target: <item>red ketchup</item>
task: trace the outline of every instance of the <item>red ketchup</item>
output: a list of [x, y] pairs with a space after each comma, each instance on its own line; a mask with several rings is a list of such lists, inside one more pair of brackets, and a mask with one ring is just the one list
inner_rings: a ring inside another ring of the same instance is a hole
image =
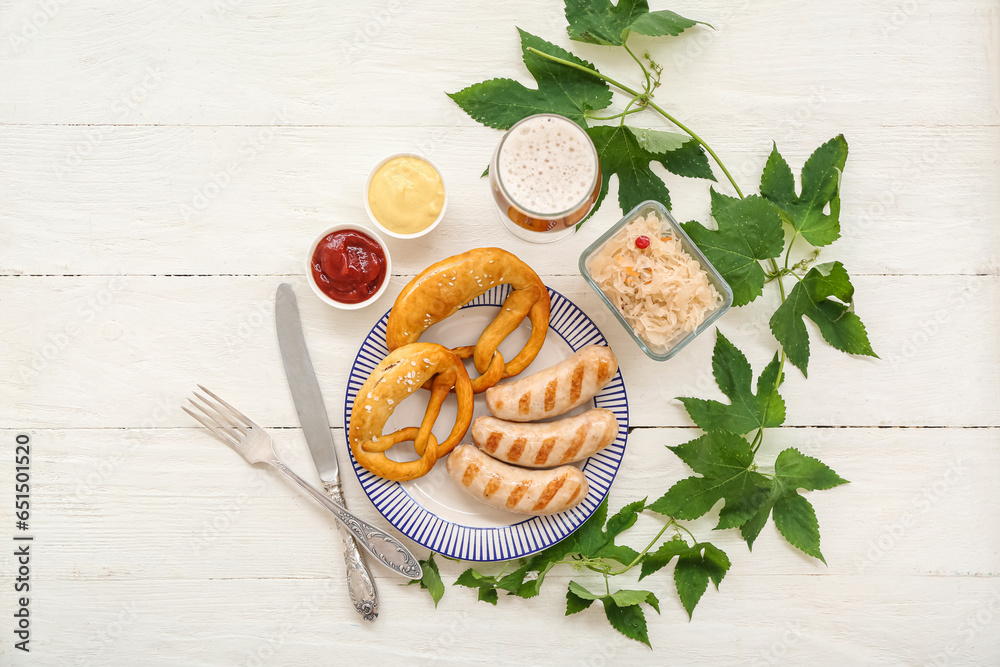
[[366, 300], [377, 292], [386, 278], [386, 258], [378, 242], [364, 233], [352, 230], [343, 230], [329, 234], [318, 245], [311, 261], [313, 279], [322, 292], [335, 301], [348, 304], [358, 303]]

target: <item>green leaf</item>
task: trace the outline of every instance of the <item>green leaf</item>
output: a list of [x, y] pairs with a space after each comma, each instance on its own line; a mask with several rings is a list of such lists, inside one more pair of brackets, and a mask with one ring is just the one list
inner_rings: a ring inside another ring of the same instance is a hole
[[798, 489], [817, 490], [831, 488], [848, 482], [819, 460], [804, 455], [796, 449], [790, 448], [780, 452], [775, 462], [775, 472], [772, 489], [766, 502], [760, 507], [755, 515], [741, 527], [741, 533], [751, 549], [773, 508], [775, 524], [788, 542], [804, 552], [825, 562], [819, 548], [820, 534], [813, 507], [797, 491]]
[[667, 170], [680, 176], [716, 180], [703, 147], [698, 142], [686, 135], [672, 132], [625, 126], [634, 136], [639, 146], [648, 152], [658, 157]]
[[550, 43], [519, 29], [523, 58], [526, 67], [537, 82], [538, 89], [531, 89], [514, 80], [501, 78], [488, 80], [448, 95], [474, 119], [490, 128], [507, 129], [523, 118], [538, 113], [557, 113], [572, 119], [583, 127], [587, 126], [585, 115], [586, 110], [602, 109], [611, 104], [612, 94], [606, 83], [594, 76], [548, 60], [527, 50], [531, 47], [548, 54], [594, 69], [593, 65]]
[[611, 596], [617, 606], [621, 607], [626, 606], [635, 605], [648, 601], [651, 597], [653, 606], [658, 606], [658, 601], [655, 596], [651, 592], [643, 590], [627, 590], [623, 589], [615, 592]]
[[615, 561], [623, 565], [629, 565], [639, 557], [639, 553], [632, 548], [627, 546], [610, 543], [597, 552], [595, 557]]
[[[500, 580], [495, 586], [523, 598], [529, 598], [537, 596], [546, 575], [555, 564], [574, 554], [582, 558], [613, 560], [628, 566], [640, 556], [632, 547], [615, 544], [617, 536], [635, 524], [639, 513], [645, 509], [646, 499], [629, 503], [608, 519], [608, 498], [606, 497], [593, 514], [578, 530], [564, 540], [529, 558], [521, 568]], [[536, 578], [524, 581], [528, 572], [539, 572]]]
[[487, 602], [496, 606], [498, 599], [498, 595], [496, 589], [498, 583], [496, 577], [488, 575], [484, 575], [471, 568], [464, 571], [453, 584], [478, 589], [478, 600]]
[[608, 521], [609, 530], [605, 532], [604, 525], [608, 515], [608, 499], [605, 498], [590, 517], [572, 535], [529, 558], [523, 567], [526, 572], [538, 572], [538, 577], [521, 582], [512, 593], [523, 598], [532, 598], [538, 595], [546, 575], [553, 566], [571, 554], [577, 554], [589, 558], [609, 558], [625, 565], [630, 563], [640, 554], [630, 547], [616, 545], [613, 540], [620, 532], [627, 529], [635, 523], [637, 513], [641, 511], [645, 505], [645, 500], [640, 500], [625, 506]]
[[694, 609], [707, 588], [709, 580], [713, 582], [716, 588], [724, 577], [731, 564], [726, 554], [710, 543], [697, 543], [686, 554], [680, 555], [674, 572], [675, 585], [679, 596], [691, 619]]
[[638, 605], [644, 602], [650, 605], [659, 613], [659, 601], [651, 591], [619, 590], [609, 595], [594, 594], [576, 581], [571, 581], [568, 586], [566, 616], [577, 613], [590, 607], [595, 600], [601, 600], [604, 606], [606, 616], [613, 627], [626, 636], [644, 643], [649, 647], [649, 642], [644, 614]]
[[[581, 527], [565, 539], [535, 554], [528, 559], [525, 566], [529, 572], [536, 571], [540, 573], [539, 578], [543, 578], [555, 563], [562, 561], [571, 553], [580, 553], [582, 549], [591, 552], [596, 551], [606, 544], [607, 540], [603, 528], [606, 520], [608, 499], [606, 496], [593, 514], [585, 521]], [[535, 580], [525, 582], [524, 586], [530, 586]], [[535, 587], [540, 586], [540, 581]], [[581, 543], [587, 546], [581, 547]]]
[[637, 559], [640, 555], [633, 548], [623, 545], [618, 545], [613, 543], [609, 543], [603, 547], [596, 553], [594, 557], [612, 560], [627, 566]]
[[775, 462], [774, 486], [781, 489], [781, 493], [772, 504], [775, 525], [788, 542], [804, 552], [825, 562], [819, 548], [820, 538], [818, 522], [812, 505], [798, 493], [798, 489], [816, 490], [832, 488], [847, 482], [826, 465], [817, 459], [805, 455], [792, 447], [780, 453]]
[[626, 31], [632, 22], [649, 11], [646, 0], [620, 0], [616, 6], [611, 4], [610, 0], [565, 0], [565, 13], [568, 24], [567, 31], [572, 40], [605, 45], [622, 45], [627, 37]]
[[590, 607], [597, 598], [593, 597], [582, 597], [573, 592], [573, 588], [574, 582], [570, 582], [570, 586], [567, 592], [567, 605], [565, 615], [567, 616], [584, 610]]
[[682, 554], [688, 553], [690, 549], [689, 545], [677, 535], [673, 539], [666, 541], [654, 552], [647, 553], [641, 563], [641, 572], [639, 578], [641, 580], [666, 566], [673, 558]]
[[608, 520], [606, 531], [603, 526], [607, 510], [607, 497], [595, 514], [573, 535], [577, 537], [560, 559], [569, 553], [577, 553], [585, 558], [604, 558], [614, 560], [624, 565], [630, 564], [639, 554], [631, 547], [615, 544], [615, 537], [636, 523], [638, 513], [645, 508], [645, 499], [631, 503], [623, 508]]
[[574, 581], [570, 581], [568, 590], [580, 598], [593, 601], [594, 600], [602, 599], [605, 596], [592, 593], [582, 585]]
[[784, 236], [779, 215], [773, 204], [757, 196], [749, 196], [739, 201], [715, 193], [713, 187], [712, 214], [717, 223], [718, 230], [709, 230], [697, 221], [685, 222], [682, 227], [699, 247], [731, 286], [734, 296], [734, 305], [741, 306], [753, 301], [762, 293], [766, 274], [758, 261], [780, 256], [784, 246]]
[[768, 479], [750, 468], [755, 464], [749, 441], [739, 435], [721, 431], [707, 433], [696, 439], [670, 449], [703, 477], [689, 477], [674, 484], [664, 495], [649, 506], [651, 510], [680, 519], [694, 519], [706, 514], [720, 498], [725, 500], [716, 529], [738, 527], [750, 518], [767, 499], [770, 488]]
[[526, 564], [515, 571], [501, 578], [497, 583], [497, 587], [515, 595], [519, 591], [524, 582], [524, 579], [528, 571], [528, 565]]
[[803, 454], [795, 448], [789, 448], [780, 453], [775, 462], [775, 478], [784, 489], [791, 490], [803, 489], [812, 490], [829, 489], [849, 482], [837, 474], [825, 464], [817, 459]]
[[651, 592], [645, 591], [647, 594], [648, 592], [647, 599], [644, 601], [648, 604], [659, 614], [660, 613], [659, 602], [658, 598]]
[[773, 314], [770, 320], [770, 329], [785, 351], [790, 362], [797, 367], [806, 375], [809, 356], [809, 336], [802, 317], [808, 317], [817, 325], [824, 339], [833, 347], [847, 353], [877, 357], [870, 344], [864, 324], [853, 311], [853, 287], [846, 271], [840, 261], [816, 266], [809, 271], [803, 279], [794, 285], [787, 298]]
[[[818, 148], [804, 165], [801, 176], [802, 187], [800, 196], [795, 193], [794, 179], [790, 167], [774, 146], [763, 171], [761, 181], [761, 194], [781, 209], [784, 219], [791, 224], [795, 231], [813, 245], [818, 247], [830, 244], [840, 236], [839, 212], [840, 208], [840, 180], [848, 154], [848, 145], [843, 135], [839, 135]], [[829, 204], [830, 214], [823, 212]]]
[[732, 205], [738, 204], [742, 201], [740, 198], [722, 194], [711, 187], [710, 192], [711, 211], [713, 216]]
[[[709, 163], [707, 155], [701, 145], [692, 138], [679, 148], [662, 153], [657, 153], [666, 169], [672, 173], [683, 177], [704, 179], [713, 181], [717, 181]], [[628, 128], [634, 132], [633, 128]]]
[[639, 641], [651, 648], [644, 612], [639, 605], [632, 605], [621, 607], [616, 604], [612, 596], [607, 596], [602, 599], [607, 619], [612, 626], [626, 637]]
[[685, 144], [692, 140], [688, 135], [681, 133], [641, 128], [637, 128], [629, 126], [629, 130], [632, 132], [640, 146], [650, 152], [656, 154], [660, 154], [676, 150], [680, 148]]
[[812, 505], [803, 497], [796, 492], [783, 494], [775, 503], [773, 509], [774, 522], [778, 530], [785, 538], [791, 544], [807, 554], [825, 562], [819, 548], [820, 539], [818, 522]]
[[762, 172], [760, 189], [761, 195], [780, 206], [779, 202], [783, 202], [791, 198], [795, 198], [795, 184], [793, 174], [788, 164], [777, 150], [775, 142]]
[[744, 524], [740, 526], [740, 531], [743, 538], [748, 543], [748, 548], [752, 551], [753, 545], [770, 516], [771, 510], [780, 492], [780, 487], [772, 487], [767, 499], [757, 510]]
[[474, 588], [479, 588], [485, 586], [493, 587], [494, 578], [490, 576], [478, 572], [471, 567], [459, 575], [453, 585]]
[[710, 543], [699, 543], [704, 547], [703, 558], [704, 566], [717, 590], [725, 575], [732, 566], [727, 554]]
[[688, 554], [679, 557], [674, 572], [675, 586], [682, 603], [690, 618], [692, 617], [694, 608], [700, 600], [708, 586], [709, 576], [708, 572], [704, 566], [704, 562], [700, 555]]
[[472, 588], [477, 588], [480, 586], [485, 575], [483, 575], [472, 568], [469, 568], [460, 574], [453, 585], [459, 585]]
[[435, 608], [444, 595], [445, 589], [438, 567], [434, 560], [434, 552], [429, 554], [428, 559], [419, 561], [422, 567], [423, 574], [421, 580], [412, 580], [406, 585], [419, 584], [421, 589], [428, 590], [434, 602]]
[[531, 559], [532, 569], [537, 569], [536, 558], [540, 566], [542, 560], [549, 560], [556, 561], [564, 559], [569, 553], [594, 553], [608, 541], [604, 528], [607, 519], [608, 507], [608, 497], [605, 497], [597, 509], [583, 525], [566, 539], [541, 552]]
[[618, 196], [620, 208], [624, 211], [629, 211], [643, 201], [650, 199], [658, 201], [670, 209], [670, 198], [668, 189], [661, 179], [652, 172], [649, 165], [653, 161], [659, 161], [656, 155], [642, 148], [631, 131], [622, 126], [601, 126], [589, 128], [588, 133], [593, 141], [599, 157], [602, 175], [602, 187], [594, 209], [599, 209], [608, 191], [611, 176], [617, 174], [619, 191]]
[[712, 27], [709, 23], [688, 19], [668, 10], [660, 10], [638, 16], [628, 27], [631, 31], [648, 36], [675, 36], [692, 27], [699, 24]]
[[606, 537], [612, 539], [631, 527], [636, 523], [638, 517], [638, 513], [645, 510], [646, 498], [633, 502], [625, 506], [614, 515], [607, 520], [606, 531]]
[[785, 404], [777, 389], [780, 364], [777, 355], [758, 378], [756, 396], [752, 391], [752, 369], [744, 354], [717, 329], [717, 338], [712, 363], [714, 375], [719, 388], [732, 402], [728, 405], [717, 401], [686, 397], [679, 398], [695, 423], [704, 430], [719, 430], [742, 434], [764, 427], [775, 427], [781, 425], [785, 418]]
[[525, 599], [529, 599], [539, 595], [541, 586], [544, 581], [544, 575], [540, 574], [537, 578], [526, 581], [512, 594]]
[[630, 210], [643, 201], [653, 199], [670, 208], [669, 191], [664, 183], [650, 168], [651, 163], [658, 162], [671, 171], [683, 176], [714, 178], [701, 147], [691, 142], [683, 144], [681, 148], [665, 152], [653, 152], [641, 146], [634, 131], [627, 126], [600, 126], [587, 129], [599, 156], [602, 175], [602, 187], [594, 209], [598, 209], [607, 194], [611, 176], [618, 175], [619, 205], [624, 212]]
[[665, 10], [650, 13], [646, 0], [619, 0], [618, 5], [612, 5], [610, 0], [565, 0], [565, 11], [569, 35], [573, 40], [604, 45], [623, 45], [631, 30], [647, 36], [674, 36], [702, 22], [687, 19], [673, 12]]
[[714, 182], [715, 176], [708, 162], [708, 156], [699, 143], [687, 135], [626, 125], [625, 127], [635, 138], [640, 147], [655, 156], [653, 159], [659, 161], [671, 173], [690, 178], [703, 178]]

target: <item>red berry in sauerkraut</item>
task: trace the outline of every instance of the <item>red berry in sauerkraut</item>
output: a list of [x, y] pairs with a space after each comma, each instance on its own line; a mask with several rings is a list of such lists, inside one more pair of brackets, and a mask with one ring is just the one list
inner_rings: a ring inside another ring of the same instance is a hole
[[[666, 351], [679, 339], [694, 331], [724, 301], [698, 261], [685, 252], [680, 241], [672, 236], [654, 211], [629, 222], [599, 250], [589, 257], [587, 267], [595, 283], [622, 314], [638, 335], [655, 351]], [[644, 243], [636, 243], [641, 236], [649, 240], [648, 248]]]

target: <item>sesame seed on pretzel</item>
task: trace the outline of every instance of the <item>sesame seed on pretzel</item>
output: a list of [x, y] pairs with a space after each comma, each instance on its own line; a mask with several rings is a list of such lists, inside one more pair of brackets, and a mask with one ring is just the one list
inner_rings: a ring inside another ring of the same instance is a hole
[[[473, 392], [479, 393], [496, 384], [500, 379], [517, 375], [533, 361], [544, 342], [548, 327], [550, 300], [547, 289], [533, 269], [510, 253], [498, 248], [478, 248], [443, 260], [427, 268], [408, 283], [395, 301], [388, 320], [386, 334], [388, 348], [392, 350], [417, 341], [429, 327], [455, 313], [461, 307], [497, 285], [508, 283], [512, 288], [499, 313], [480, 335], [475, 345], [455, 348], [454, 352], [463, 358], [471, 358], [480, 376], [472, 380]], [[529, 318], [532, 328], [528, 342], [514, 358], [506, 362], [497, 347], [518, 327], [525, 318]]]
[[[376, 475], [394, 481], [412, 480], [429, 472], [437, 460], [451, 452], [465, 434], [470, 424], [473, 410], [473, 393], [468, 374], [460, 357], [441, 345], [430, 343], [413, 343], [395, 349], [377, 365], [356, 396], [351, 415], [348, 441], [355, 459], [365, 468]], [[426, 382], [430, 382], [431, 396], [420, 426], [401, 429], [390, 434], [383, 434], [385, 423], [398, 405]], [[431, 432], [443, 401], [454, 388], [458, 404], [456, 422], [447, 439], [439, 443]], [[383, 452], [392, 446], [403, 441], [412, 441], [420, 458], [414, 461], [400, 462], [389, 459]]]

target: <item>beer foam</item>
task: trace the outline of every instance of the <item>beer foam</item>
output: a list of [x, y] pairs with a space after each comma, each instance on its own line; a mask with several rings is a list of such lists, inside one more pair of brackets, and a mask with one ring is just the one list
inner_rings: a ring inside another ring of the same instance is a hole
[[542, 116], [528, 119], [510, 132], [505, 139], [498, 158], [498, 175], [509, 197], [521, 208], [537, 213], [550, 215], [567, 211], [585, 199], [593, 187], [597, 168], [597, 158], [583, 129], [572, 121], [560, 117]]

